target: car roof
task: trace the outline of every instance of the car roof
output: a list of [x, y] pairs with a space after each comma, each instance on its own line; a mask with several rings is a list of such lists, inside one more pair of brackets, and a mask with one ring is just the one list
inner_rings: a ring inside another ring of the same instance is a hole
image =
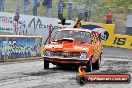
[[68, 30], [72, 30], [79, 31], [83, 31], [91, 33], [92, 31], [88, 29], [76, 28], [63, 28], [65, 29], [61, 29], [57, 31]]

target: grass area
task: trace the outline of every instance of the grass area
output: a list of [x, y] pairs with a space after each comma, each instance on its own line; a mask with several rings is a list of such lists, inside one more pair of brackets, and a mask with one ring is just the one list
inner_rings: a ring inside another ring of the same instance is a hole
[[[100, 16], [104, 14], [105, 14], [105, 12], [109, 9], [107, 8], [112, 7], [113, 12], [116, 14], [132, 14], [132, 0], [126, 0], [128, 1], [124, 0], [91, 0], [93, 4], [92, 5], [92, 15], [98, 15], [93, 17], [95, 18], [93, 19], [96, 19], [96, 16], [98, 20], [98, 16]], [[18, 1], [22, 2], [21, 3], [21, 14], [23, 14], [23, 0], [5, 0], [6, 1], [5, 4], [5, 11], [8, 12], [15, 12], [16, 10], [16, 5]], [[44, 0], [39, 0], [40, 2], [40, 7], [38, 7], [38, 15], [40, 16], [44, 16], [45, 11], [45, 7], [43, 6], [42, 5], [42, 1]], [[52, 4], [53, 6], [52, 11], [53, 17], [56, 17], [57, 15], [57, 6], [58, 0], [53, 0], [53, 4]], [[27, 14], [32, 15], [32, 0], [28, 0], [30, 1], [29, 8], [29, 13]], [[67, 16], [67, 11], [68, 7], [67, 6], [64, 10], [64, 16]], [[88, 0], [83, 0], [84, 4], [88, 4]], [[74, 0], [75, 4], [75, 7], [76, 5], [78, 1], [79, 0]], [[74, 16], [75, 14], [74, 18], [75, 18], [76, 14], [76, 9], [74, 12], [75, 13]], [[121, 3], [126, 2], [123, 4]]]

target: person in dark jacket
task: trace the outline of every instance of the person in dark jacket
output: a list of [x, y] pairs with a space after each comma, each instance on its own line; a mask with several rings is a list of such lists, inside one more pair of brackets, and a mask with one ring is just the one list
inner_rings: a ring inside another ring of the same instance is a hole
[[44, 5], [46, 9], [45, 16], [48, 17], [52, 17], [52, 0], [44, 0], [43, 5], [43, 7]]

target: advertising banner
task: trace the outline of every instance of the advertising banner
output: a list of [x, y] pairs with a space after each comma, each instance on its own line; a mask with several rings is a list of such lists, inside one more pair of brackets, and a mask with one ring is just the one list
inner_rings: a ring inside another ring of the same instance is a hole
[[83, 26], [83, 28], [92, 30], [96, 31], [100, 33], [100, 36], [99, 36], [103, 45], [110, 46], [118, 47], [123, 48], [125, 48], [132, 49], [132, 36], [127, 35], [115, 34], [114, 35], [115, 24], [104, 24], [98, 23], [86, 22], [82, 22]]
[[0, 60], [14, 59], [23, 58], [37, 57], [41, 57], [41, 51], [42, 39], [41, 37], [29, 36], [11, 36], [7, 35], [9, 36], [4, 36], [0, 35]]
[[114, 33], [115, 24], [104, 24], [98, 23], [86, 22], [82, 22], [82, 27], [85, 29], [87, 29], [95, 31], [99, 33], [99, 36], [101, 40], [101, 42], [104, 42], [108, 40], [110, 36], [111, 37]]
[[[61, 23], [61, 22], [62, 21], [57, 18], [40, 17], [38, 16], [26, 15], [20, 14], [20, 19], [19, 17], [18, 26], [16, 23], [13, 19], [15, 15], [15, 13], [0, 12], [0, 32], [11, 32], [9, 33], [20, 35], [18, 34], [23, 35], [37, 35], [41, 36], [43, 35], [43, 37], [45, 33], [44, 33], [46, 30], [47, 32], [50, 24], [53, 27], [51, 28], [58, 29], [59, 29], [63, 27]], [[66, 25], [64, 26], [69, 28], [73, 27], [74, 23], [74, 22], [70, 20], [66, 20]], [[16, 27], [18, 28], [15, 28]], [[43, 31], [43, 34], [42, 33]]]
[[[60, 20], [57, 18], [40, 17], [38, 16], [26, 15], [20, 14], [20, 18], [18, 22], [18, 25], [13, 19], [15, 15], [15, 13], [0, 12], [0, 33], [1, 35], [6, 34], [19, 35], [23, 35], [42, 36], [44, 38], [44, 42], [46, 40], [49, 34], [49, 27], [51, 24], [51, 27], [53, 30], [52, 34], [54, 34], [54, 32], [55, 32], [59, 29], [63, 27]], [[73, 28], [74, 22], [70, 20], [66, 20], [66, 24], [65, 27], [72, 28]]]
[[[49, 33], [49, 25], [51, 25], [51, 27], [53, 30], [52, 35], [59, 29], [63, 27], [60, 20], [56, 18], [40, 17], [37, 16], [27, 15], [20, 14], [20, 18], [17, 26], [16, 21], [15, 23], [13, 19], [15, 14], [16, 13], [12, 13], [0, 12], [0, 35], [5, 34], [22, 35], [28, 35], [37, 36], [35, 35], [42, 36], [45, 43], [46, 39], [47, 40]], [[131, 40], [132, 40], [131, 36], [122, 35], [116, 34], [114, 34], [115, 24], [104, 24], [100, 23], [86, 22], [81, 22], [83, 26], [83, 28], [93, 30], [99, 32], [100, 36], [99, 36], [103, 45], [110, 46], [120, 47], [123, 48], [127, 48], [131, 49], [132, 43], [131, 45]], [[71, 28], [75, 25], [76, 21], [68, 20], [66, 20], [66, 24], [65, 27]], [[2, 38], [1, 41], [6, 40], [6, 38]], [[2, 52], [1, 50], [0, 53]]]
[[132, 49], [132, 36], [127, 35], [115, 34], [110, 37], [109, 38], [106, 42], [102, 43], [104, 44], [102, 45], [111, 46], [123, 48]]

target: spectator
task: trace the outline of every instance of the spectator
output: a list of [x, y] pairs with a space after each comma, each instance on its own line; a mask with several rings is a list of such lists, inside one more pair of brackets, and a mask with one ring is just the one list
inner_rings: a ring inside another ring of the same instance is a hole
[[37, 16], [37, 8], [40, 6], [40, 2], [38, 0], [34, 0], [32, 1], [33, 11], [33, 15], [36, 16]]
[[74, 26], [73, 28], [81, 28], [82, 26], [81, 22], [79, 21], [77, 21], [77, 22]]
[[45, 16], [48, 17], [52, 17], [52, 0], [44, 0], [42, 4], [43, 4], [43, 7], [44, 5], [46, 9]]
[[24, 14], [27, 15], [28, 13], [28, 4], [30, 3], [29, 0], [23, 0], [24, 10]]
[[58, 3], [58, 18], [61, 19], [60, 15], [61, 16], [63, 16], [63, 5], [62, 0], [59, 0]]
[[64, 10], [66, 8], [66, 4], [67, 4], [66, 0], [62, 0], [62, 5]]
[[69, 0], [68, 5], [68, 20], [72, 20], [74, 8], [74, 2], [71, 0]]
[[19, 13], [16, 12], [14, 18], [13, 17], [14, 22], [13, 20], [14, 30], [14, 32], [17, 36], [18, 32], [18, 25], [19, 17], [20, 19]]
[[112, 24], [112, 18], [113, 14], [111, 8], [110, 8], [108, 12], [106, 14], [106, 24]]
[[84, 15], [84, 7], [85, 9], [83, 2], [82, 4], [82, 0], [79, 0], [77, 7], [77, 12], [78, 20], [82, 19]]
[[0, 11], [3, 12], [4, 12], [5, 0], [0, 0]]
[[16, 13], [20, 14], [21, 5], [19, 0], [16, 5]]
[[25, 21], [23, 22], [21, 22], [20, 29], [19, 28], [20, 32], [19, 30], [19, 35], [27, 35], [27, 27], [25, 23]]
[[19, 18], [20, 18], [19, 13], [16, 12], [14, 17], [13, 19], [15, 22], [16, 20], [18, 24]]
[[91, 12], [90, 7], [87, 7], [86, 5], [84, 12], [84, 21], [89, 21], [91, 16]]

